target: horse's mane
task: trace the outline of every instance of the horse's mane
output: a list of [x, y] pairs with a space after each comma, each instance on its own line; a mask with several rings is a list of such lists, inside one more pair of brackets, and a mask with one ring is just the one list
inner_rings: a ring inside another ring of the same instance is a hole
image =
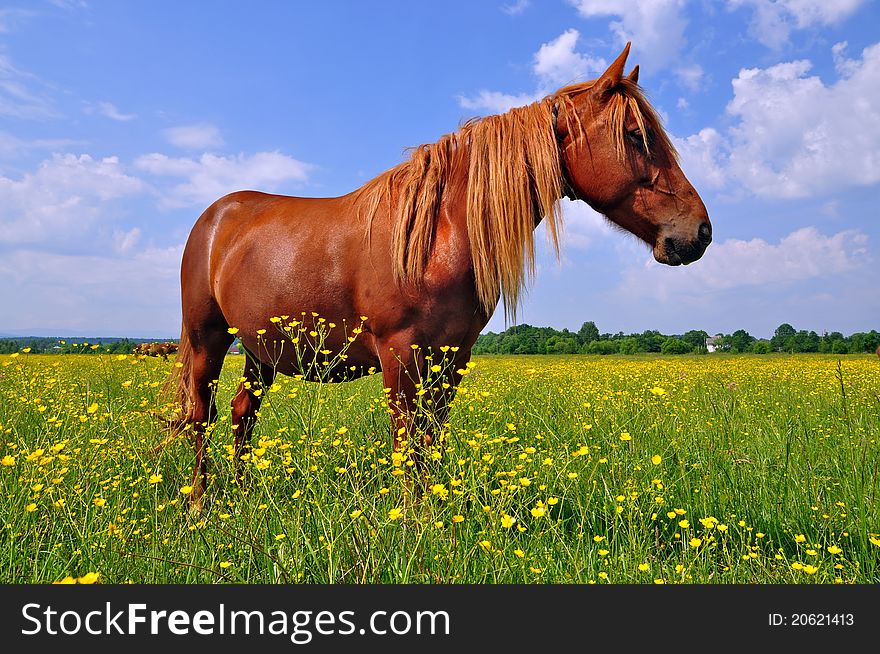
[[[465, 152], [467, 171], [467, 222], [478, 298], [487, 315], [491, 314], [501, 295], [504, 301], [506, 318], [515, 319], [521, 288], [535, 273], [534, 228], [543, 218], [547, 223], [548, 235], [558, 258], [563, 225], [559, 200], [563, 195], [564, 175], [555, 122], [560, 103], [574, 108], [574, 96], [593, 87], [596, 80], [567, 86], [537, 102], [499, 114], [469, 120], [456, 132], [444, 135], [437, 142], [412, 148], [409, 159], [379, 175], [355, 192], [367, 214], [369, 225], [382, 199], [388, 197], [393, 215], [392, 252], [395, 279], [400, 283], [421, 283], [432, 247], [438, 213], [454, 167], [454, 158], [461, 151]], [[624, 157], [626, 112], [631, 112], [643, 133], [645, 150], [664, 151], [674, 157], [676, 153], [658, 117], [635, 82], [623, 78], [609, 101], [609, 122], [617, 155]], [[568, 128], [582, 130], [576, 110], [567, 112]], [[648, 141], [649, 129], [653, 134], [653, 142]]]

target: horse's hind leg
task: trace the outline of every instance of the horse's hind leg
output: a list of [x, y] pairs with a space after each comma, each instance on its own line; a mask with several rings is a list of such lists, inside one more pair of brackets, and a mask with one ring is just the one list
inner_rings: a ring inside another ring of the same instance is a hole
[[204, 331], [190, 335], [192, 346], [192, 393], [189, 420], [193, 434], [193, 440], [196, 458], [193, 472], [192, 491], [190, 496], [191, 508], [195, 511], [200, 511], [203, 497], [207, 486], [207, 457], [206, 452], [210, 429], [217, 415], [215, 398], [220, 374], [226, 352], [233, 338], [224, 331], [217, 331], [209, 333]]
[[276, 373], [275, 368], [260, 361], [250, 352], [246, 352], [246, 360], [243, 375], [243, 379], [232, 402], [232, 428], [235, 434], [235, 459], [236, 479], [243, 482], [242, 457], [249, 449], [250, 440], [256, 421], [258, 411], [265, 393], [272, 384]]

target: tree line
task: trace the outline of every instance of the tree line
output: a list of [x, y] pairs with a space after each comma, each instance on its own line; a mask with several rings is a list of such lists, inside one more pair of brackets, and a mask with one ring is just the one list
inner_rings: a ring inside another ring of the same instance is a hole
[[[771, 352], [840, 354], [874, 352], [880, 344], [879, 331], [859, 332], [846, 336], [839, 332], [818, 334], [814, 331], [798, 330], [788, 323], [781, 324], [770, 339], [758, 339], [741, 328], [730, 334], [717, 334], [709, 341], [709, 334], [701, 330], [693, 330], [680, 334], [667, 335], [655, 330], [649, 330], [639, 333], [600, 333], [594, 322], [588, 321], [575, 333], [567, 329], [557, 330], [551, 327], [536, 327], [526, 324], [513, 326], [501, 333], [489, 332], [479, 336], [473, 349], [473, 354], [626, 354], [649, 353], [676, 354], [708, 353], [708, 344], [716, 351], [732, 353], [767, 353]], [[0, 340], [0, 354], [9, 354], [29, 348], [31, 353], [78, 354], [130, 354], [139, 343], [154, 342], [147, 339], [111, 338], [77, 339], [61, 339], [53, 337], [7, 337]]]
[[854, 333], [847, 337], [839, 332], [824, 333], [820, 336], [815, 331], [797, 330], [790, 324], [784, 323], [777, 328], [771, 339], [758, 339], [741, 328], [730, 334], [719, 334], [711, 337], [703, 330], [692, 330], [682, 334], [667, 335], [655, 330], [648, 330], [641, 333], [600, 333], [594, 322], [588, 320], [576, 333], [567, 329], [557, 330], [551, 327], [536, 327], [526, 324], [511, 327], [501, 333], [489, 332], [479, 336], [473, 349], [473, 354], [635, 354], [639, 353], [692, 354], [708, 353], [711, 347], [714, 351], [733, 353], [755, 353], [760, 354], [774, 352], [799, 353], [829, 353], [838, 354], [874, 352], [880, 344], [880, 334], [875, 330]]
[[30, 353], [43, 354], [119, 354], [132, 353], [135, 347], [140, 343], [153, 341], [146, 339], [135, 339], [111, 337], [84, 339], [60, 339], [56, 337], [7, 337], [0, 340], [0, 354], [9, 354], [29, 348]]

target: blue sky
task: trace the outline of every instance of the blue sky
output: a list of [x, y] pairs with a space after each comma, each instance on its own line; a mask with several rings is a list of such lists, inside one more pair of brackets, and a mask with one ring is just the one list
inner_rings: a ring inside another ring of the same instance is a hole
[[[655, 264], [647, 246], [613, 229], [584, 204], [564, 201], [567, 234], [560, 264], [541, 239], [538, 275], [518, 314], [518, 322], [574, 329], [592, 319], [601, 331], [728, 332], [741, 328], [767, 338], [782, 321], [804, 330], [852, 332], [880, 328], [880, 225], [876, 200], [880, 175], [880, 16], [875, 0], [657, 0], [638, 2], [603, 0], [476, 2], [111, 2], [59, 0], [2, 4], [0, 18], [0, 333], [168, 338], [179, 334], [179, 261], [189, 229], [206, 206], [225, 193], [245, 188], [308, 196], [345, 194], [402, 159], [404, 148], [436, 140], [469, 117], [500, 112], [534, 100], [569, 82], [595, 78], [631, 39], [630, 65], [641, 64], [641, 80], [681, 153], [682, 167], [704, 199], [713, 222], [715, 241], [701, 260], [686, 268]], [[499, 310], [487, 329], [505, 328]]]

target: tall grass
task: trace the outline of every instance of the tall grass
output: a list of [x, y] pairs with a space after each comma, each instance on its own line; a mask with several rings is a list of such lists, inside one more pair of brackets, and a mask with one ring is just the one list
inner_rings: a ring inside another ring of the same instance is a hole
[[424, 474], [416, 473], [410, 455], [392, 452], [388, 412], [379, 376], [341, 384], [319, 384], [282, 377], [267, 389], [247, 462], [247, 486], [236, 484], [228, 404], [240, 377], [241, 357], [229, 357], [218, 387], [221, 411], [211, 439], [209, 500], [201, 514], [190, 514], [186, 495], [194, 456], [185, 437], [155, 455], [149, 451], [160, 440], [158, 390], [172, 362], [129, 356], [37, 356], [0, 357], [0, 513], [3, 521], [0, 582], [40, 583], [79, 578], [114, 583], [877, 583], [880, 579], [880, 447], [880, 364], [868, 356], [536, 357], [481, 357], [465, 376], [438, 447], [428, 453]]

